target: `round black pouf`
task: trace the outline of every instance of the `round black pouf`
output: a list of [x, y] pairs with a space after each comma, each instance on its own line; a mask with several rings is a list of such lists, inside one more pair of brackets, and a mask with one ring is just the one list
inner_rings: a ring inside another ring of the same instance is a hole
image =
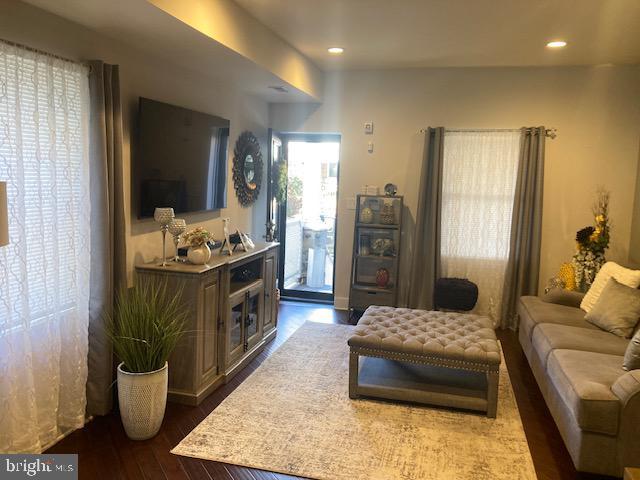
[[435, 309], [442, 309], [466, 311], [472, 310], [476, 304], [478, 296], [478, 288], [476, 284], [466, 279], [454, 278], [441, 278], [436, 281], [434, 291], [434, 305]]

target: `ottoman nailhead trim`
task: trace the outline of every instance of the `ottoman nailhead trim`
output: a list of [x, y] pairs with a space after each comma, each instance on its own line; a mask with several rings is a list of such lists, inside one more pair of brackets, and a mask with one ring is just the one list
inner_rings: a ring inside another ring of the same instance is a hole
[[389, 351], [385, 351], [356, 347], [351, 347], [350, 352], [360, 355], [399, 361], [404, 361], [410, 363], [452, 368], [470, 371], [489, 373], [498, 372], [499, 365], [495, 364], [483, 364], [451, 359], [444, 359], [436, 357], [432, 357], [423, 355], [414, 355]]

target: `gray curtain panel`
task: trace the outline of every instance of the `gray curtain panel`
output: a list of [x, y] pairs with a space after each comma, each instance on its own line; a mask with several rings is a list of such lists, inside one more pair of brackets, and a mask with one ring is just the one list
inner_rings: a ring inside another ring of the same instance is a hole
[[518, 323], [516, 308], [519, 297], [525, 295], [536, 295], [538, 290], [540, 255], [544, 172], [545, 143], [546, 131], [544, 127], [522, 128], [522, 134], [519, 163], [512, 218], [510, 248], [509, 258], [505, 275], [501, 328], [517, 329]]
[[412, 263], [408, 293], [409, 307], [429, 310], [433, 309], [433, 293], [435, 281], [440, 276], [440, 251], [442, 188], [444, 133], [444, 127], [427, 128], [424, 134], [424, 145], [414, 239]]
[[91, 255], [89, 341], [87, 393], [87, 415], [104, 415], [112, 409], [113, 359], [112, 348], [104, 327], [104, 316], [112, 311], [115, 290], [126, 283], [125, 256], [122, 148], [122, 118], [118, 66], [106, 64], [100, 61], [92, 61], [89, 84], [90, 92], [90, 130], [91, 234]]

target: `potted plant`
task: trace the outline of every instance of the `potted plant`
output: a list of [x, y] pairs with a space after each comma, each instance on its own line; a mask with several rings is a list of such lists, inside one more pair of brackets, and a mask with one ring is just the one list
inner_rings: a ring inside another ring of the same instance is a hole
[[112, 341], [115, 354], [120, 361], [117, 370], [118, 399], [121, 418], [127, 435], [133, 440], [143, 440], [153, 437], [159, 431], [164, 415], [167, 397], [168, 379], [168, 358], [184, 332], [186, 313], [182, 308], [180, 302], [181, 292], [175, 295], [167, 293], [166, 283], [151, 282], [118, 292], [113, 313], [107, 317], [107, 331]]
[[213, 240], [211, 233], [202, 227], [195, 227], [197, 228], [183, 234], [182, 240], [189, 246], [187, 253], [187, 258], [191, 263], [199, 265], [204, 264], [209, 261], [211, 255], [211, 251], [208, 245], [208, 241]]

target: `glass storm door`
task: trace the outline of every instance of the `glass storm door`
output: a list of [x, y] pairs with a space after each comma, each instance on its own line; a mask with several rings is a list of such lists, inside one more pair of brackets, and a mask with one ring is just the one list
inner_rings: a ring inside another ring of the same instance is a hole
[[279, 210], [279, 239], [281, 243], [279, 279], [283, 297], [333, 302], [334, 288], [334, 272], [340, 140], [340, 135], [310, 134], [289, 134], [281, 135], [286, 161], [286, 200]]
[[286, 162], [283, 155], [283, 144], [280, 136], [269, 129], [268, 135], [270, 148], [269, 149], [268, 161], [267, 202], [266, 234], [265, 239], [268, 241], [274, 241], [279, 239], [279, 217], [282, 205], [284, 201], [284, 192], [280, 192], [285, 185], [286, 179], [280, 177], [286, 170]]

